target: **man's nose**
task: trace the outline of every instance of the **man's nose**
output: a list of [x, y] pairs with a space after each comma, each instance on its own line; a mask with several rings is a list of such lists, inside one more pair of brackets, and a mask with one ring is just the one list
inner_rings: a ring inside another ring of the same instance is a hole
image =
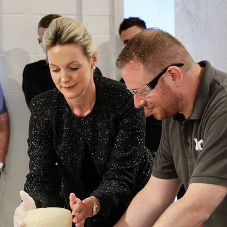
[[145, 101], [142, 96], [136, 95], [134, 95], [134, 104], [136, 108], [140, 108], [144, 106], [145, 105]]

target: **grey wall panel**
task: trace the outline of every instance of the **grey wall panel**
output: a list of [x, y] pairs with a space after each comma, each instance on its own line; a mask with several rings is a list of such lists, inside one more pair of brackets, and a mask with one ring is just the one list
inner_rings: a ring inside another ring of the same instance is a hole
[[226, 55], [227, 47], [227, 0], [175, 0], [175, 28], [176, 36], [185, 46], [189, 52], [196, 61], [209, 60], [216, 68], [227, 72], [227, 53]]

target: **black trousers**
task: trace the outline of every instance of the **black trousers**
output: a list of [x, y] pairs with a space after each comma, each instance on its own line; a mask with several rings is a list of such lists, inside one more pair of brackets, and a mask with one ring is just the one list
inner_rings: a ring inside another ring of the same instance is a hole
[[185, 190], [184, 185], [181, 185], [181, 189], [180, 187], [179, 191], [177, 195], [177, 199], [179, 199], [183, 197], [185, 193]]

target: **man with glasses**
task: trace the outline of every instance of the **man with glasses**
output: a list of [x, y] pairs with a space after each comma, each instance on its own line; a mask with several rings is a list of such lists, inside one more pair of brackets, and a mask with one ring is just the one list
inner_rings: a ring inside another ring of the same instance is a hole
[[[181, 226], [186, 227], [198, 227], [201, 223], [203, 227], [215, 227], [226, 226], [227, 220], [226, 210], [227, 204], [227, 123], [227, 74], [216, 69], [207, 61], [196, 63], [182, 44], [175, 38], [166, 32], [158, 29], [147, 29], [132, 38], [122, 51], [117, 60], [117, 66], [120, 70], [128, 88], [134, 96], [134, 103], [137, 108], [144, 106], [158, 119], [163, 121], [162, 135], [160, 145], [155, 160], [150, 180], [144, 188], [137, 194], [125, 213], [115, 227], [144, 227], [148, 226], [163, 227]], [[184, 196], [173, 204], [173, 202], [182, 182], [187, 190]]]
[[8, 112], [5, 101], [4, 95], [2, 90], [1, 83], [0, 85], [0, 176], [4, 169], [5, 161], [7, 153], [9, 142], [10, 133], [9, 122], [9, 117]]

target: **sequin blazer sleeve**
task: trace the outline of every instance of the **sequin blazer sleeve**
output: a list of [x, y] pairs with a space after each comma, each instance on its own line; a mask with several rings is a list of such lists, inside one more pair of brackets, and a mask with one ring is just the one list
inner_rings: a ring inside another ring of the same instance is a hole
[[30, 159], [29, 166], [30, 171], [27, 177], [26, 183], [24, 188], [35, 201], [37, 207], [61, 206], [60, 201], [62, 202], [59, 195], [55, 195], [55, 169], [56, 157], [55, 150], [53, 145], [53, 141], [52, 116], [52, 109], [50, 106], [50, 99], [46, 99], [45, 96], [37, 99], [38, 95], [34, 100], [31, 105], [31, 116], [29, 126], [28, 150], [28, 154]]
[[[103, 88], [102, 93], [102, 107], [103, 111], [102, 118], [105, 118], [105, 114], [109, 114], [110, 127], [110, 129], [114, 128], [117, 130], [109, 151], [110, 158], [106, 166], [105, 171], [103, 174], [103, 180], [92, 195], [96, 196], [100, 201], [102, 208], [100, 212], [95, 218], [99, 218], [107, 216], [112, 208], [117, 205], [120, 201], [128, 205], [137, 192], [141, 190], [145, 185], [150, 177], [153, 160], [149, 151], [145, 147], [145, 121], [143, 109], [136, 109], [134, 106], [133, 98], [129, 92], [124, 88], [119, 87], [121, 91], [117, 91], [117, 88], [111, 95], [111, 89], [109, 89], [110, 96], [104, 96], [105, 92]], [[96, 94], [99, 98], [99, 93]]]

